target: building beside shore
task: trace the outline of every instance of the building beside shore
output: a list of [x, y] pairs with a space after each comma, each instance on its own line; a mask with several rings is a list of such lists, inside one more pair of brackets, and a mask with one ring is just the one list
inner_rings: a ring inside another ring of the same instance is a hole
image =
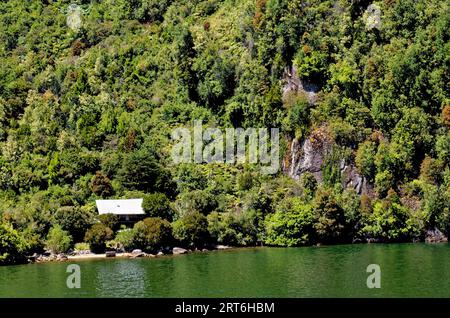
[[138, 221], [142, 220], [146, 216], [142, 206], [143, 199], [119, 199], [117, 200], [96, 200], [96, 204], [99, 215], [106, 214], [113, 214], [118, 216], [120, 223], [125, 224], [133, 224]]

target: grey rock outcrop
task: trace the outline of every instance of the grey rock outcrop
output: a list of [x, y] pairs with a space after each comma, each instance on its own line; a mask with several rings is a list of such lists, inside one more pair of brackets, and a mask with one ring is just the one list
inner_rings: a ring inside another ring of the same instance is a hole
[[308, 137], [301, 146], [297, 139], [294, 139], [291, 144], [290, 161], [290, 167], [288, 175], [295, 179], [299, 179], [302, 173], [309, 172], [313, 174], [320, 183], [322, 180], [322, 167], [325, 157], [331, 149], [331, 145], [325, 144], [320, 147], [315, 149], [310, 139]]
[[341, 167], [341, 171], [343, 186], [348, 189], [350, 188], [355, 190], [359, 194], [365, 194], [371, 192], [371, 187], [368, 183], [366, 178], [365, 178], [359, 174], [356, 168], [353, 164], [346, 166], [345, 161]]
[[290, 93], [294, 92], [297, 93], [303, 93], [307, 97], [309, 104], [315, 104], [317, 101], [317, 93], [319, 89], [317, 85], [302, 80], [298, 75], [297, 67], [293, 66], [285, 69], [283, 78], [284, 84], [282, 89], [283, 97], [284, 99]]
[[[326, 138], [324, 133], [316, 133], [313, 138], [309, 137], [301, 143], [297, 139], [293, 139], [290, 144], [290, 148], [283, 166], [284, 172], [292, 178], [299, 179], [304, 172], [309, 172], [313, 175], [320, 184], [323, 180], [323, 173], [322, 171], [325, 160], [327, 156], [333, 150], [333, 141]], [[340, 163], [340, 170], [342, 178], [342, 185], [346, 188], [352, 188], [359, 194], [368, 193], [372, 191], [372, 188], [365, 178], [359, 174], [354, 164], [352, 163], [347, 163], [343, 158]]]
[[435, 228], [434, 229], [428, 230], [426, 234], [425, 241], [427, 243], [441, 243], [448, 242], [448, 239], [439, 229]]

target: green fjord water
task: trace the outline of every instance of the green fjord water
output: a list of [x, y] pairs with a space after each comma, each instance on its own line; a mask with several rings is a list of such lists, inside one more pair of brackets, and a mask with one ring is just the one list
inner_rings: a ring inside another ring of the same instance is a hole
[[[50, 263], [0, 267], [0, 297], [450, 297], [450, 244], [427, 245], [423, 244], [362, 244], [319, 247], [287, 248], [259, 248], [239, 249], [163, 257], [159, 258], [87, 260], [77, 262], [81, 269], [81, 289], [70, 289], [66, 287], [66, 269], [69, 263]], [[367, 265], [372, 263], [379, 264], [381, 268], [381, 289], [368, 289], [366, 285], [367, 276], [371, 274], [366, 272]]]

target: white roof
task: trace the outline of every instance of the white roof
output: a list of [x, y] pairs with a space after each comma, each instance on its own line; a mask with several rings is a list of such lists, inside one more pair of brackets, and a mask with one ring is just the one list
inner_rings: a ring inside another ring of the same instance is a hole
[[145, 214], [145, 213], [142, 207], [143, 199], [124, 199], [120, 200], [96, 200], [96, 203], [99, 214], [110, 214], [108, 213], [119, 215], [136, 215]]

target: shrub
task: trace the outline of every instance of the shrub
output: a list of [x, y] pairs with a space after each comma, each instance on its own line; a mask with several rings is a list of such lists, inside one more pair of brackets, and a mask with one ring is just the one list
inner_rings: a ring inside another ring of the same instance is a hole
[[90, 247], [88, 243], [83, 242], [81, 243], [76, 243], [74, 247], [74, 250], [77, 251], [83, 251], [90, 250]]
[[363, 222], [364, 226], [361, 230], [361, 234], [367, 238], [370, 238], [382, 241], [405, 241], [411, 238], [415, 234], [416, 234], [409, 216], [409, 210], [403, 206], [395, 195], [383, 200], [378, 200], [373, 207], [373, 213], [363, 216]]
[[236, 246], [248, 246], [256, 243], [258, 231], [256, 218], [257, 214], [253, 210], [248, 212], [240, 213], [223, 213], [213, 212], [207, 216], [208, 226], [208, 230], [212, 239], [215, 239], [218, 243]]
[[243, 173], [238, 175], [237, 180], [237, 187], [239, 191], [246, 191], [250, 189], [253, 185], [253, 177], [251, 173], [249, 172], [245, 172]]
[[101, 253], [105, 252], [106, 248], [106, 241], [110, 240], [113, 236], [113, 232], [111, 229], [100, 223], [96, 223], [86, 233], [85, 238], [85, 242], [89, 243], [91, 251], [94, 253]]
[[170, 223], [166, 220], [159, 218], [151, 217], [143, 220], [135, 224], [133, 231], [135, 232], [135, 236], [134, 240], [137, 248], [150, 252], [154, 252], [163, 247], [171, 244], [172, 240], [172, 236], [171, 232], [172, 228]]
[[436, 146], [435, 144], [436, 151], [438, 158], [448, 164], [450, 163], [450, 133], [449, 131], [446, 135], [442, 135], [437, 137], [436, 140]]
[[151, 217], [159, 217], [167, 220], [172, 221], [174, 212], [170, 206], [170, 202], [166, 195], [162, 193], [157, 192], [149, 194], [143, 196], [143, 204], [142, 206], [147, 215]]
[[387, 194], [388, 190], [392, 188], [394, 185], [394, 178], [391, 172], [387, 170], [384, 170], [384, 171], [377, 173], [375, 177], [375, 187], [379, 197], [383, 197]]
[[344, 241], [347, 237], [348, 227], [346, 222], [344, 210], [339, 205], [331, 191], [321, 189], [317, 193], [313, 202], [315, 214], [317, 221], [314, 225], [319, 241], [326, 243], [334, 243]]
[[122, 230], [118, 232], [115, 238], [115, 242], [122, 246], [125, 251], [131, 251], [136, 248], [137, 248], [136, 237], [136, 230], [134, 229], [125, 229], [127, 230]]
[[282, 202], [275, 213], [267, 216], [265, 220], [265, 228], [266, 232], [265, 243], [269, 245], [284, 246], [296, 246], [311, 243], [314, 236], [313, 224], [315, 219], [315, 215], [312, 206], [303, 202], [298, 198], [290, 198]]
[[198, 189], [203, 189], [206, 187], [208, 180], [201, 166], [193, 164], [181, 164], [178, 170], [176, 178], [177, 183], [177, 187], [180, 192], [186, 192]]
[[192, 212], [197, 211], [205, 215], [217, 208], [217, 202], [215, 196], [205, 190], [196, 190], [188, 192], [182, 194], [178, 197], [176, 202], [176, 206], [182, 215], [188, 214]]
[[108, 214], [103, 214], [98, 217], [100, 222], [104, 225], [109, 228], [114, 232], [116, 232], [120, 227], [119, 218], [117, 215], [110, 213], [106, 213]]
[[113, 188], [111, 184], [111, 180], [105, 175], [101, 172], [97, 171], [95, 175], [92, 177], [90, 186], [93, 193], [101, 197], [108, 197], [112, 195], [114, 191], [113, 192]]
[[360, 145], [356, 155], [355, 162], [359, 172], [369, 180], [369, 182], [373, 182], [375, 175], [376, 168], [374, 159], [376, 154], [376, 144], [370, 141], [366, 141]]
[[323, 180], [324, 184], [331, 187], [337, 184], [341, 184], [341, 171], [340, 167], [342, 158], [340, 149], [336, 147], [332, 151], [331, 153], [327, 154], [324, 160], [322, 169], [323, 175]]
[[93, 215], [90, 214], [84, 211], [79, 207], [69, 206], [65, 206], [58, 209], [55, 215], [56, 223], [60, 225], [62, 229], [69, 232], [72, 237], [74, 242], [78, 242], [82, 241], [85, 235], [87, 229], [93, 222]]
[[203, 245], [209, 238], [207, 218], [202, 214], [196, 211], [187, 214], [173, 223], [173, 233], [175, 238], [182, 244], [189, 247], [197, 247]]
[[[294, 104], [289, 108], [288, 113], [283, 123], [287, 130], [288, 131], [295, 131], [296, 129], [300, 129], [300, 131], [305, 132], [308, 126], [309, 122], [309, 113], [310, 107], [309, 102], [305, 96], [302, 95], [298, 96], [297, 94]], [[302, 136], [297, 136], [300, 137]]]
[[70, 247], [72, 243], [72, 238], [67, 231], [64, 231], [59, 225], [55, 225], [55, 226], [51, 228], [48, 234], [47, 239], [45, 245], [47, 249], [56, 254], [63, 253], [67, 251]]
[[449, 190], [445, 192], [443, 188], [444, 187], [440, 188], [433, 185], [424, 185], [423, 187], [424, 191], [423, 195], [422, 206], [421, 208], [428, 228], [432, 228], [436, 227], [440, 230], [445, 233], [449, 233], [450, 225], [450, 194]]
[[440, 161], [426, 156], [422, 162], [420, 168], [420, 179], [428, 183], [435, 184], [440, 184], [442, 180], [441, 175], [444, 169], [443, 170], [444, 167], [443, 162]]
[[168, 193], [172, 192], [173, 185], [171, 181], [169, 173], [148, 150], [141, 150], [128, 154], [124, 159], [121, 167], [118, 172], [117, 178], [126, 189], [143, 191], [148, 192], [158, 191], [160, 190]]
[[367, 199], [367, 195], [364, 199], [362, 194], [360, 198], [354, 189], [345, 189], [342, 194], [338, 196], [338, 203], [342, 208], [344, 212], [345, 220], [348, 229], [353, 237], [360, 227], [361, 211], [365, 209], [363, 201]]
[[26, 261], [25, 254], [28, 248], [28, 245], [25, 239], [21, 236], [19, 232], [13, 228], [11, 224], [7, 223], [0, 223], [0, 265], [22, 263]]
[[306, 172], [301, 175], [300, 179], [300, 183], [302, 187], [304, 194], [305, 198], [311, 199], [314, 195], [316, 191], [317, 187], [317, 181], [313, 174], [309, 172]]

